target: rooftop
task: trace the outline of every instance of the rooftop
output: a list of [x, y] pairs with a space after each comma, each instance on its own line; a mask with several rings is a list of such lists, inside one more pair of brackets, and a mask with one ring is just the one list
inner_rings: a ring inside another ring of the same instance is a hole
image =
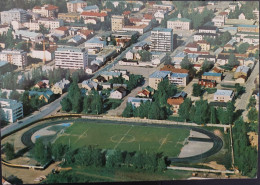
[[101, 12], [103, 13], [95, 12], [82, 12], [81, 15], [86, 16], [92, 16], [99, 17], [103, 17], [107, 16], [107, 13]]
[[172, 73], [169, 71], [156, 71], [150, 75], [149, 78], [165, 78], [168, 74]]
[[4, 66], [5, 65], [9, 63], [6, 61], [0, 61], [0, 67]]
[[180, 105], [185, 101], [183, 99], [169, 98], [168, 97], [167, 102], [169, 105]]
[[250, 68], [246, 66], [238, 66], [236, 70], [236, 72], [240, 72], [247, 73], [248, 72]]
[[85, 1], [79, 0], [73, 0], [75, 1], [70, 1], [67, 3], [73, 3], [71, 4], [80, 3], [87, 3]]
[[151, 102], [153, 100], [149, 98], [139, 98], [133, 97], [129, 97], [128, 99], [128, 103], [131, 102], [138, 102], [138, 103], [142, 101], [144, 102], [149, 101]]
[[36, 37], [43, 34], [39, 33], [38, 33], [25, 30], [17, 30], [16, 29], [15, 34], [24, 36], [25, 37]]
[[161, 68], [160, 71], [170, 71], [174, 73], [188, 73], [189, 71], [185, 69], [183, 69], [175, 68], [174, 66], [170, 65], [163, 65], [165, 66]]
[[70, 46], [61, 46], [57, 48], [57, 51], [63, 51], [78, 52], [85, 52], [85, 48], [82, 48]]
[[83, 8], [83, 11], [96, 9], [100, 9], [99, 8], [97, 5], [93, 5], [91, 6], [87, 6]]
[[189, 75], [186, 73], [172, 73], [171, 76], [173, 78], [185, 78]]
[[204, 71], [203, 76], [216, 76], [221, 77], [221, 75], [223, 74], [219, 73], [205, 72]]
[[98, 38], [98, 37], [95, 37], [91, 38], [91, 39], [86, 41], [86, 43], [94, 43], [106, 45], [106, 41], [103, 41]]
[[183, 91], [182, 91], [178, 93], [173, 96], [173, 98], [183, 97], [184, 99], [187, 95], [187, 93]]
[[172, 32], [172, 29], [168, 28], [157, 28], [159, 27], [155, 28], [151, 31], [167, 32]]
[[216, 95], [221, 95], [226, 96], [230, 96], [234, 93], [233, 92], [232, 90], [221, 90], [217, 89], [217, 91], [213, 94]]
[[185, 22], [191, 22], [191, 20], [186, 18], [174, 18], [167, 20], [169, 21], [173, 21], [176, 22], [174, 21]]
[[6, 99], [0, 98], [0, 104], [2, 108], [16, 109], [22, 106], [22, 103], [18, 101], [10, 99]]

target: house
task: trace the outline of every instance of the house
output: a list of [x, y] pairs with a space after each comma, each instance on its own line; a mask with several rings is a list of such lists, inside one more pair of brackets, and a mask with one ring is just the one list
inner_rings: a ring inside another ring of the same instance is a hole
[[68, 43], [72, 43], [77, 46], [84, 42], [86, 40], [79, 35], [77, 35], [68, 40]]
[[64, 26], [57, 28], [52, 31], [52, 33], [57, 34], [62, 36], [60, 37], [64, 37], [68, 35], [69, 35], [69, 28], [68, 28]]
[[167, 11], [161, 10], [157, 10], [154, 14], [155, 19], [160, 23], [161, 23], [161, 22], [167, 15], [168, 14]]
[[238, 17], [239, 20], [245, 20], [246, 19], [244, 13], [241, 13]]
[[126, 95], [126, 89], [124, 87], [120, 87], [115, 90], [112, 90], [109, 97], [111, 99], [121, 99], [125, 97]]
[[59, 13], [58, 15], [58, 19], [61, 19], [65, 21], [65, 22], [69, 22], [69, 23], [77, 21], [81, 20], [80, 19], [80, 14], [75, 12], [72, 12], [68, 13]]
[[79, 35], [86, 40], [92, 36], [94, 32], [93, 30], [86, 30], [82, 29], [78, 31], [77, 32], [78, 36]]
[[243, 76], [247, 77], [248, 76], [249, 70], [250, 68], [246, 66], [238, 66], [234, 74], [234, 77], [235, 79], [238, 78], [243, 75]]
[[174, 61], [179, 62], [177, 61], [181, 62], [186, 55], [187, 57], [187, 54], [183, 52], [180, 52], [174, 56], [173, 59]]
[[102, 89], [111, 89], [112, 85], [113, 84], [109, 83], [105, 82], [106, 83], [101, 83], [98, 85], [102, 86]]
[[199, 51], [199, 49], [200, 49], [198, 44], [196, 43], [188, 43], [185, 47], [185, 49], [187, 49], [191, 51]]
[[87, 12], [97, 12], [98, 14], [99, 10], [99, 7], [97, 5], [93, 5], [91, 6], [86, 6], [82, 8], [81, 8], [80, 12], [84, 12], [82, 11]]
[[156, 90], [158, 89], [158, 84], [163, 80], [169, 77], [167, 76], [170, 76], [171, 72], [169, 71], [156, 71], [150, 75], [149, 78], [149, 86]]
[[214, 94], [214, 101], [225, 102], [232, 101], [232, 100], [234, 96], [234, 92], [231, 90], [221, 90], [217, 89], [217, 90]]
[[23, 117], [23, 106], [21, 102], [15, 100], [7, 99], [0, 98], [0, 109], [2, 113], [3, 111], [3, 117], [2, 119], [9, 122], [13, 123], [19, 119]]
[[33, 13], [37, 13], [39, 14], [43, 17], [57, 17], [58, 11], [59, 11], [59, 7], [53, 5], [47, 4], [41, 7], [39, 6], [35, 6], [32, 10]]
[[43, 89], [49, 88], [49, 80], [42, 80], [38, 82], [34, 87], [37, 88], [41, 88], [39, 89], [45, 88]]
[[258, 51], [259, 51], [259, 45], [255, 45], [257, 46], [249, 46], [248, 51], [247, 49], [247, 54], [251, 53], [254, 54]]
[[105, 48], [103, 47], [107, 45], [106, 41], [104, 41], [97, 37], [94, 37], [90, 39], [85, 42], [85, 47], [89, 50], [91, 48], [98, 48], [100, 49]]
[[255, 63], [255, 57], [249, 57], [245, 58], [243, 62], [239, 64], [242, 65], [250, 67], [253, 67]]
[[142, 104], [140, 103], [144, 103], [148, 101], [152, 102], [152, 99], [148, 98], [143, 98], [129, 97], [128, 99], [128, 103], [131, 103], [133, 107], [137, 108], [138, 107]]
[[201, 78], [204, 79], [210, 80], [214, 80], [218, 83], [220, 83], [222, 79], [222, 74], [220, 73], [204, 72]]
[[139, 54], [138, 50], [134, 49], [129, 50], [126, 54], [125, 57], [127, 60], [140, 60], [141, 58], [140, 54]]
[[127, 89], [127, 84], [125, 84], [113, 83], [112, 85], [112, 89], [114, 89], [114, 90], [118, 88], [122, 87], [126, 89]]
[[150, 93], [147, 89], [143, 89], [143, 90], [138, 92], [137, 96], [139, 97], [148, 98], [150, 97]]
[[186, 99], [187, 93], [183, 91], [179, 92], [181, 93], [178, 93], [172, 97], [168, 98], [167, 101], [168, 104], [171, 105], [171, 109], [173, 112], [173, 114], [177, 113], [178, 115], [178, 110], [180, 106], [184, 101], [185, 97]]
[[213, 67], [213, 69], [209, 72], [218, 73], [223, 73], [225, 71], [222, 69], [217, 67]]
[[136, 50], [147, 50], [148, 45], [147, 42], [143, 41], [142, 41], [140, 42], [139, 42], [133, 45], [133, 49]]
[[98, 76], [94, 79], [92, 80], [95, 82], [107, 82], [106, 78], [104, 78], [104, 77], [100, 75]]
[[65, 78], [60, 81], [54, 84], [51, 89], [54, 94], [60, 94], [60, 95], [64, 93], [67, 89], [69, 87], [70, 81], [65, 79]]
[[181, 86], [186, 86], [189, 81], [189, 75], [186, 73], [172, 73], [170, 77], [169, 78], [170, 83]]
[[200, 46], [201, 51], [209, 51], [211, 46], [210, 43], [206, 42], [208, 41], [202, 40], [200, 40], [195, 43]]
[[151, 61], [153, 65], [158, 65], [164, 62], [165, 61], [167, 56], [166, 53], [162, 53], [164, 52], [160, 53], [161, 54], [157, 57], [156, 58], [154, 57], [155, 58]]
[[219, 15], [217, 16], [215, 16], [212, 20], [212, 21], [214, 24], [214, 26], [221, 27], [225, 25], [225, 16]]
[[87, 7], [87, 2], [80, 0], [75, 0], [67, 2], [67, 9], [69, 13], [72, 12], [76, 12], [85, 7], [86, 5]]
[[200, 55], [199, 54], [197, 62], [198, 61], [199, 63], [203, 63], [205, 60], [210, 61], [215, 63], [216, 61], [216, 57], [213, 55]]
[[104, 71], [99, 74], [106, 79], [108, 81], [111, 79], [115, 78], [113, 77], [118, 77], [122, 74], [119, 72], [114, 72], [108, 71]]
[[87, 74], [92, 74], [98, 70], [99, 68], [100, 67], [96, 64], [92, 64], [94, 65], [87, 66], [85, 70]]
[[220, 65], [224, 65], [228, 63], [229, 56], [227, 55], [218, 55], [217, 60], [217, 64]]
[[224, 47], [224, 51], [226, 51], [235, 50], [235, 48], [230, 44], [226, 44]]
[[239, 83], [242, 84], [246, 82], [247, 78], [247, 76], [242, 75], [240, 76], [239, 77], [235, 79], [235, 83]]
[[194, 36], [194, 41], [205, 40], [203, 39], [207, 37], [215, 39], [217, 36], [217, 34], [213, 33], [207, 33], [202, 32], [198, 33], [194, 34], [193, 38]]
[[81, 83], [82, 87], [83, 88], [84, 88], [90, 91], [93, 89], [97, 90], [98, 86], [99, 85], [95, 82], [91, 80], [85, 80]]
[[53, 100], [54, 93], [50, 90], [47, 90], [42, 92], [38, 91], [29, 91], [29, 98], [31, 98], [33, 96], [38, 96], [39, 98], [39, 100], [43, 100], [44, 102], [48, 103]]
[[216, 80], [211, 80], [203, 79], [199, 79], [199, 80], [198, 84], [205, 87], [210, 88], [212, 88], [216, 86]]
[[87, 18], [96, 18], [100, 20], [102, 22], [104, 22], [107, 16], [107, 13], [92, 12], [83, 12], [80, 14], [80, 18], [86, 19]]
[[199, 33], [209, 33], [216, 34], [218, 30], [219, 29], [215, 26], [203, 26], [199, 27]]

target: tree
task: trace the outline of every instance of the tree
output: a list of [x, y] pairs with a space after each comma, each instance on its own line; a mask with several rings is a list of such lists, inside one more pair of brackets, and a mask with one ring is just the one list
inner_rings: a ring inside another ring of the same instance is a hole
[[160, 117], [160, 113], [159, 115], [160, 111], [160, 107], [158, 103], [154, 102], [152, 102], [150, 112], [149, 110], [148, 117], [150, 119], [159, 119]]
[[104, 155], [102, 153], [101, 149], [93, 149], [92, 156], [93, 161], [93, 165], [96, 167], [100, 167], [103, 166], [104, 162], [105, 158], [104, 160]]
[[226, 112], [227, 116], [226, 115], [227, 119], [227, 123], [229, 124], [232, 124], [233, 123], [234, 115], [235, 108], [234, 103], [234, 101], [229, 101], [227, 104], [227, 108]]
[[49, 30], [46, 28], [45, 27], [43, 24], [40, 24], [39, 27], [39, 32], [43, 34], [44, 35], [49, 33]]
[[248, 119], [253, 122], [259, 121], [258, 120], [258, 110], [257, 112], [256, 107], [255, 109], [254, 107], [250, 109], [247, 115]]
[[46, 162], [47, 162], [48, 159], [46, 153], [46, 148], [47, 148], [44, 144], [41, 138], [40, 138], [36, 139], [36, 140], [33, 150], [33, 157], [42, 164]]
[[190, 70], [192, 67], [192, 63], [189, 61], [188, 56], [185, 56], [182, 60], [180, 64], [182, 69], [185, 69]]
[[202, 65], [202, 70], [201, 68], [202, 72], [208, 72], [211, 68], [212, 70], [212, 68], [214, 65], [215, 64], [211, 61], [205, 60]]
[[91, 109], [91, 101], [92, 101], [90, 96], [85, 96], [83, 102], [83, 111], [84, 113], [88, 113]]
[[232, 36], [231, 36], [230, 32], [227, 31], [223, 33], [220, 38], [221, 44], [224, 46], [227, 42], [231, 40]]
[[185, 101], [180, 105], [178, 112], [180, 117], [184, 119], [185, 119], [185, 121], [189, 119], [191, 106], [192, 106], [192, 103], [190, 98], [187, 98], [183, 100]]
[[248, 109], [252, 107], [255, 107], [256, 105], [256, 100], [254, 96], [251, 96], [249, 100], [249, 102], [247, 106], [247, 110]]
[[12, 91], [10, 94], [9, 99], [18, 100], [20, 99], [20, 94], [15, 90], [16, 91]]
[[133, 105], [131, 103], [127, 103], [127, 105], [122, 114], [123, 117], [132, 117], [133, 115]]
[[60, 144], [62, 143], [56, 143], [58, 144], [54, 143], [56, 144], [52, 145], [52, 155], [56, 161], [61, 161], [65, 154], [68, 150], [68, 146], [66, 145]]
[[64, 97], [61, 101], [61, 103], [60, 103], [62, 107], [62, 110], [68, 112], [70, 112], [72, 109], [72, 105], [68, 97]]
[[210, 109], [211, 114], [210, 117], [210, 123], [216, 124], [217, 122], [217, 115], [216, 108], [212, 106]]
[[14, 159], [15, 156], [14, 147], [13, 145], [7, 142], [5, 145], [5, 152], [6, 158], [7, 160], [11, 160]]
[[238, 96], [244, 93], [245, 91], [245, 87], [242, 86], [238, 83], [235, 84], [236, 92], [237, 96]]
[[193, 88], [192, 95], [197, 97], [202, 95], [202, 89], [201, 85], [197, 84], [193, 84]]
[[5, 45], [6, 43], [6, 48], [12, 49], [13, 47], [14, 49], [15, 43], [12, 33], [12, 31], [13, 30], [9, 29], [6, 35], [6, 40]]
[[194, 122], [199, 124], [203, 124], [204, 122], [204, 124], [208, 122], [210, 114], [210, 112], [207, 100], [202, 100], [202, 99], [200, 100], [195, 102], [195, 107], [196, 109], [194, 117]]
[[166, 168], [167, 167], [165, 158], [163, 157], [161, 158], [159, 158], [158, 161], [158, 171], [164, 171]]
[[141, 55], [141, 60], [144, 61], [150, 61], [151, 60], [151, 56], [152, 54], [148, 51], [144, 50], [140, 50], [142, 51], [139, 51], [140, 57]]
[[238, 62], [234, 54], [232, 52], [229, 56], [228, 63], [228, 65], [232, 67], [240, 65], [239, 64], [239, 60]]
[[250, 44], [246, 42], [247, 43], [244, 43], [240, 44], [237, 50], [239, 54], [240, 53], [242, 54], [246, 53], [247, 49], [249, 48]]

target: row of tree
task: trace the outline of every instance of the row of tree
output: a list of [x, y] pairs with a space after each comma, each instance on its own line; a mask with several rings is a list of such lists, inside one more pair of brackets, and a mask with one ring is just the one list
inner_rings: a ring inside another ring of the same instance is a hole
[[130, 74], [129, 76], [129, 80], [123, 79], [122, 74], [118, 77], [115, 77], [108, 81], [112, 84], [126, 84], [127, 86], [127, 90], [130, 91], [131, 91], [139, 85], [142, 84], [142, 83], [144, 79], [142, 75], [138, 75]]
[[214, 106], [210, 106], [207, 100], [201, 100], [203, 99], [196, 101], [193, 105], [190, 98], [186, 98], [182, 104], [181, 104], [178, 112], [180, 117], [186, 121], [190, 121], [199, 124], [213, 123], [214, 124], [232, 124], [235, 118], [235, 112], [234, 102], [228, 102], [226, 108], [222, 108], [222, 107], [215, 108]]
[[235, 8], [235, 10], [230, 12], [228, 16], [229, 19], [238, 19], [239, 15], [242, 13], [244, 14], [246, 19], [250, 20], [251, 19], [255, 19], [257, 18], [253, 13], [254, 10], [257, 9], [259, 10], [259, 2], [257, 1], [253, 1], [251, 2], [249, 1], [244, 3], [241, 6], [241, 8], [239, 8], [238, 4]]
[[249, 138], [248, 137], [247, 133], [249, 130], [249, 124], [245, 122], [244, 122], [242, 117], [240, 117], [235, 123], [233, 129], [234, 153], [235, 165], [242, 173], [242, 175], [246, 175], [252, 178], [255, 178], [257, 173], [257, 160], [258, 156], [257, 155], [257, 151], [256, 147], [254, 147], [250, 146]]

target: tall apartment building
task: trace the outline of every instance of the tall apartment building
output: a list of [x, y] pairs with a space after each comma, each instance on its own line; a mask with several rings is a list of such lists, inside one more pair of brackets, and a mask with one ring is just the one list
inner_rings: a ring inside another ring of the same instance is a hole
[[174, 51], [173, 50], [173, 30], [169, 28], [154, 28], [151, 32], [151, 51], [168, 52]]
[[87, 2], [80, 0], [73, 0], [75, 1], [71, 1], [67, 2], [67, 8], [69, 13], [73, 12], [77, 12], [78, 9], [81, 9], [85, 7], [86, 5], [87, 7]]
[[26, 66], [27, 64], [27, 52], [25, 52], [22, 50], [12, 50], [8, 49], [6, 50], [2, 50], [2, 52], [0, 52], [0, 61], [6, 61], [10, 63], [19, 67], [23, 67], [22, 68]]
[[55, 52], [55, 66], [63, 68], [74, 69], [81, 69], [85, 70], [86, 67], [88, 63], [88, 53], [86, 49], [84, 48], [72, 47], [66, 46], [62, 46], [64, 47], [59, 47]]
[[125, 20], [124, 16], [113, 15], [111, 19], [111, 27], [112, 31], [122, 30], [122, 28], [123, 28], [125, 24]]
[[8, 11], [5, 11], [1, 12], [1, 24], [5, 24], [5, 23], [9, 24], [13, 21], [17, 21], [21, 23], [26, 22], [27, 22], [28, 18], [27, 16], [27, 12], [25, 10], [21, 9], [12, 9]]
[[0, 118], [7, 121], [12, 123], [16, 121], [18, 119], [23, 117], [23, 107], [22, 103], [15, 100], [8, 99], [4, 99], [0, 98]]

